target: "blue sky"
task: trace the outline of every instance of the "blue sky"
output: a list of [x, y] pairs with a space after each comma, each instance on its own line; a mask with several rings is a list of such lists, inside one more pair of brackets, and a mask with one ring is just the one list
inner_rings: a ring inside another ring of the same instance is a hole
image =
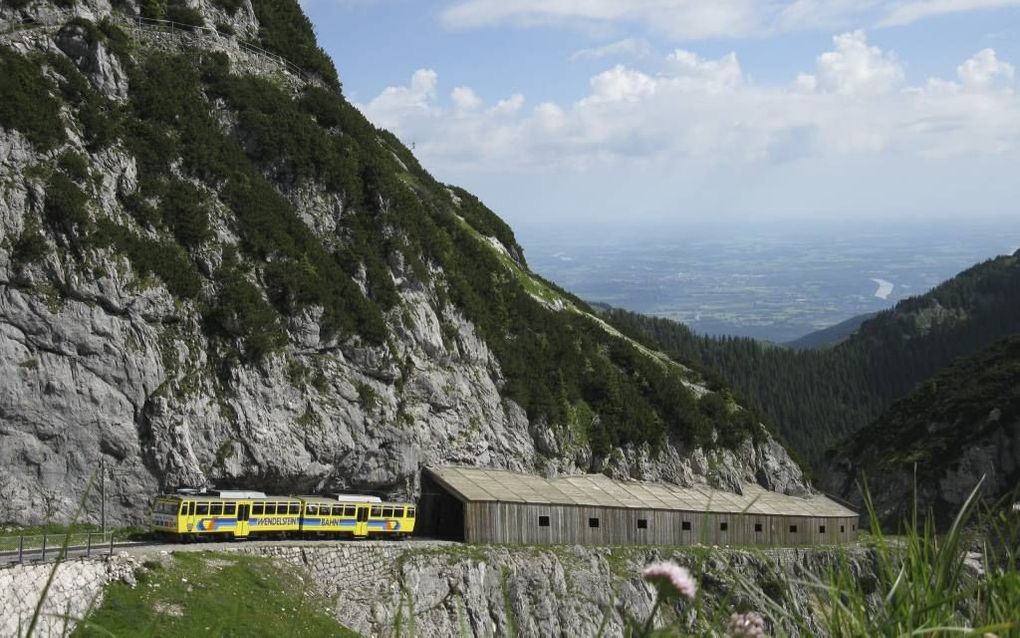
[[1020, 64], [1020, 0], [453, 0], [430, 2], [406, 0], [303, 0], [323, 46], [336, 61], [347, 95], [370, 119], [400, 135], [438, 179], [467, 187], [514, 225], [590, 220], [619, 225], [691, 219], [849, 218], [1020, 217], [1017, 161], [1020, 157], [1020, 104], [1016, 66]]

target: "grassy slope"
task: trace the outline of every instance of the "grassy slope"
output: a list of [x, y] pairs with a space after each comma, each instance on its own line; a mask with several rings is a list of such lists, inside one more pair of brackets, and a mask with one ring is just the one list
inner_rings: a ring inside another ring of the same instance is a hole
[[148, 637], [203, 636], [357, 636], [325, 613], [329, 603], [306, 595], [306, 584], [295, 571], [263, 558], [204, 552], [175, 554], [172, 562], [164, 568], [158, 563], [149, 563], [150, 570], [143, 572], [135, 587], [120, 582], [110, 586], [102, 604], [78, 626], [73, 636], [144, 636]]

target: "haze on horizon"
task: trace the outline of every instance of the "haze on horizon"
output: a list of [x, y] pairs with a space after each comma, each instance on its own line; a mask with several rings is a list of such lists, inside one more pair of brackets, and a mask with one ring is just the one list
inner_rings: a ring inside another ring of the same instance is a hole
[[669, 0], [442, 0], [302, 0], [325, 49], [336, 60], [346, 93], [374, 123], [398, 134], [435, 176], [473, 191], [514, 226], [599, 220], [613, 226], [690, 219], [850, 218], [1007, 217], [1017, 214], [1020, 186], [1014, 171], [1020, 157], [1020, 99], [1016, 92], [1016, 66], [1020, 61], [1020, 0], [783, 0], [776, 2]]

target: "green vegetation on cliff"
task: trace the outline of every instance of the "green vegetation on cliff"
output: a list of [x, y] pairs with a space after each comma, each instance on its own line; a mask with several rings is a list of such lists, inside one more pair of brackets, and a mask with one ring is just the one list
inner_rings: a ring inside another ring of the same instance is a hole
[[[945, 522], [959, 505], [959, 493], [970, 490], [984, 476], [983, 499], [994, 500], [1011, 494], [1019, 498], [1020, 472], [1020, 335], [999, 342], [973, 356], [959, 359], [924, 382], [905, 398], [895, 403], [873, 423], [858, 432], [837, 449], [840, 468], [848, 470], [842, 490], [849, 493], [855, 480], [867, 479], [877, 485], [917, 483], [921, 508], [933, 507], [938, 521]], [[877, 494], [876, 501], [890, 511], [902, 510], [895, 495]]]
[[[89, 156], [64, 155], [59, 165], [39, 169], [48, 177], [43, 230], [88, 273], [98, 250], [120, 254], [144, 282], [161, 281], [186, 311], [197, 313], [220, 382], [228, 383], [233, 366], [256, 366], [290, 347], [287, 327], [316, 316], [320, 341], [366, 345], [392, 356], [393, 325], [403, 322], [401, 288], [429, 290], [449, 348], [459, 349], [458, 318], [468, 318], [500, 364], [503, 394], [521, 404], [531, 419], [568, 429], [601, 456], [621, 445], [659, 445], [667, 436], [698, 445], [731, 447], [762, 434], [755, 413], [737, 407], [726, 389], [699, 399], [687, 386], [701, 377], [636, 346], [593, 319], [586, 304], [531, 274], [510, 228], [472, 194], [435, 181], [396, 137], [371, 125], [341, 94], [334, 74], [297, 2], [254, 2], [262, 44], [325, 79], [325, 84], [291, 77], [234, 74], [227, 55], [198, 47], [177, 54], [122, 42], [116, 27], [76, 19], [73, 27], [86, 38], [116, 40], [115, 52], [129, 79], [128, 101], [118, 103], [98, 93], [66, 55], [49, 53], [44, 67], [4, 49], [4, 61], [22, 81], [2, 89], [20, 104], [53, 102], [83, 134]], [[95, 205], [96, 187], [88, 178], [90, 163], [104, 150], [129, 155], [137, 169], [137, 184], [116, 189], [121, 215]], [[64, 123], [49, 128], [5, 113], [4, 124], [22, 131], [40, 150], [62, 142]], [[28, 225], [17, 247], [28, 262], [44, 258], [46, 242]], [[179, 3], [150, 2], [143, 8], [154, 16], [164, 16]]]

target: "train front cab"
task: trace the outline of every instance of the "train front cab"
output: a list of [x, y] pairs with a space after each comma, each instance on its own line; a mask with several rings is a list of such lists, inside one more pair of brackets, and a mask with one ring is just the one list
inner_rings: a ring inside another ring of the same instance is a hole
[[177, 537], [182, 540], [208, 536], [229, 536], [233, 538], [244, 538], [254, 534], [283, 534], [296, 532], [300, 529], [299, 516], [301, 505], [298, 500], [282, 497], [259, 499], [231, 499], [198, 496], [192, 497], [165, 497], [157, 499], [152, 513], [152, 531]]

